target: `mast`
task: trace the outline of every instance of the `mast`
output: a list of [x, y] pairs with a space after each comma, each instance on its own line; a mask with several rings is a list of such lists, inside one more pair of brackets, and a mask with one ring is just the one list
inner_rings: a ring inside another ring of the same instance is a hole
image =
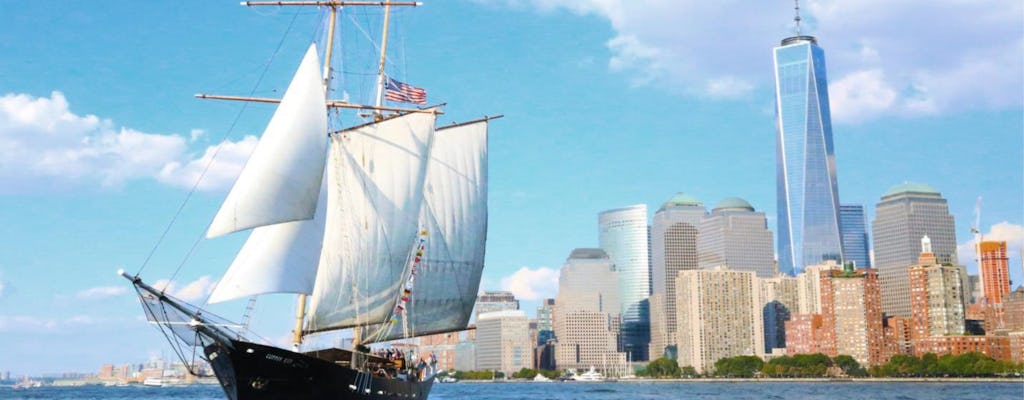
[[[325, 100], [329, 99], [330, 87], [332, 75], [331, 70], [331, 65], [337, 15], [337, 6], [331, 4], [330, 11], [328, 33], [323, 70], [323, 76]], [[302, 327], [305, 319], [307, 294], [301, 292], [298, 296], [295, 325], [293, 332], [293, 348], [297, 352], [303, 340], [303, 332]]]
[[377, 94], [375, 102], [375, 106], [379, 108], [375, 112], [375, 120], [379, 121], [382, 119], [382, 115], [379, 109], [382, 105], [384, 88], [385, 83], [384, 79], [387, 43], [388, 39], [388, 33], [390, 9], [390, 3], [385, 5], [384, 14], [384, 18], [382, 30], [382, 36], [381, 53], [379, 61], [379, 65], [377, 81]]

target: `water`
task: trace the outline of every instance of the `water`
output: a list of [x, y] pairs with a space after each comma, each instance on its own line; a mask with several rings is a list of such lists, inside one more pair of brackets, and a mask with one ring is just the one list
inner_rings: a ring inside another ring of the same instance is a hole
[[[506, 400], [518, 399], [541, 400], [591, 400], [718, 399], [782, 400], [853, 399], [929, 400], [940, 399], [969, 400], [1019, 400], [1024, 398], [1024, 382], [957, 382], [953, 383], [915, 382], [796, 382], [775, 381], [771, 382], [640, 382], [598, 383], [460, 383], [435, 385], [430, 400], [483, 399]], [[17, 391], [7, 388], [0, 388], [0, 399], [107, 400], [147, 399], [156, 400], [224, 400], [223, 394], [217, 386], [199, 385], [200, 386], [159, 388], [138, 386], [120, 387], [103, 387], [97, 386], [68, 388], [48, 387]]]

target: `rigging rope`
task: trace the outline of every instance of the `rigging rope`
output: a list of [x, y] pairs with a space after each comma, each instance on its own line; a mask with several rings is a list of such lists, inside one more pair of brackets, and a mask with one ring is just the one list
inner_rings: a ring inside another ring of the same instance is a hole
[[[224, 141], [234, 130], [246, 109], [249, 103], [245, 102], [242, 106], [227, 130], [221, 138], [220, 142], [216, 147], [210, 159], [195, 182], [170, 222], [161, 235], [158, 241], [147, 257], [135, 276], [139, 276], [145, 268], [156, 250], [160, 245], [175, 222], [180, 215], [182, 210], [192, 197], [205, 176], [214, 163], [218, 154], [224, 146]], [[271, 64], [276, 57], [293, 26], [300, 12], [296, 12], [289, 24], [285, 32], [253, 87], [250, 91], [250, 97], [254, 93], [264, 78]], [[184, 265], [188, 260], [205, 235], [205, 230], [199, 236], [172, 275], [170, 279], [172, 282]], [[208, 302], [208, 298], [204, 302], [201, 308], [206, 306]], [[160, 292], [165, 292], [170, 285], [168, 285]]]

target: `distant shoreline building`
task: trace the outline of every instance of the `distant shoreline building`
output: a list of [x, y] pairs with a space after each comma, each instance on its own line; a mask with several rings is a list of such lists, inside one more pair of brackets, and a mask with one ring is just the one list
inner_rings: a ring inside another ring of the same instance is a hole
[[821, 301], [823, 330], [821, 352], [831, 357], [839, 355], [850, 355], [863, 366], [877, 365], [881, 364], [886, 354], [885, 338], [877, 272], [873, 269], [854, 269], [851, 263], [846, 265], [842, 271], [832, 270], [822, 274], [821, 283]]
[[936, 263], [957, 265], [956, 240], [954, 217], [949, 213], [947, 202], [937, 190], [925, 184], [905, 183], [893, 187], [883, 194], [876, 206], [875, 218], [872, 223], [873, 236], [874, 262], [882, 287], [882, 305], [884, 314], [892, 316], [911, 317], [909, 276], [908, 271], [909, 266], [917, 263], [920, 252], [920, 239], [926, 235], [930, 238]]
[[621, 351], [629, 353], [632, 360], [644, 361], [648, 359], [648, 347], [650, 340], [650, 316], [649, 312], [650, 276], [649, 230], [647, 223], [647, 205], [640, 204], [627, 207], [604, 211], [599, 214], [599, 246], [608, 254], [618, 273], [620, 309], [622, 322], [620, 334]]
[[863, 205], [857, 204], [844, 204], [840, 206], [840, 229], [845, 261], [854, 261], [857, 268], [867, 268], [871, 267], [869, 255], [870, 251], [867, 230], [867, 224]]
[[676, 340], [675, 332], [676, 324], [675, 279], [679, 271], [698, 269], [698, 256], [697, 245], [698, 229], [707, 212], [702, 202], [694, 197], [681, 193], [677, 193], [662, 205], [654, 215], [651, 227], [651, 246], [652, 291], [650, 299], [651, 340], [649, 354], [649, 358], [654, 359], [664, 356], [675, 358], [674, 344]]
[[578, 248], [573, 250], [560, 271], [558, 295], [554, 302], [555, 335], [556, 339], [554, 359], [557, 369], [587, 369], [592, 366], [603, 370], [607, 375], [608, 369], [621, 370], [626, 360], [626, 354], [617, 351], [620, 310], [617, 271], [606, 253], [602, 249]]
[[924, 338], [938, 336], [963, 335], [965, 331], [965, 317], [964, 292], [959, 269], [951, 265], [938, 264], [932, 250], [929, 238], [925, 236], [922, 240], [922, 249], [918, 264], [909, 267], [909, 277], [912, 317], [912, 339], [916, 341]]
[[533, 364], [532, 358], [534, 346], [530, 339], [527, 315], [519, 310], [505, 310], [483, 313], [478, 316], [475, 354], [476, 358], [476, 368], [484, 370], [500, 371], [509, 376], [523, 368], [532, 368]]
[[720, 200], [710, 213], [701, 220], [697, 242], [698, 263], [701, 270], [724, 266], [737, 271], [750, 271], [760, 278], [772, 278], [776, 272], [772, 247], [773, 241], [772, 233], [767, 227], [767, 222], [764, 213], [756, 211], [750, 203], [740, 198], [734, 197]]
[[987, 303], [992, 304], [1003, 303], [1005, 297], [1010, 293], [1009, 272], [1007, 250], [1007, 243], [1004, 241], [982, 241], [980, 244], [980, 251], [981, 261], [979, 267], [981, 272], [980, 277], [983, 281], [981, 285], [984, 293], [984, 298]]
[[518, 299], [516, 299], [513, 293], [508, 291], [484, 291], [478, 295], [475, 305], [474, 314], [478, 320], [480, 314], [491, 312], [510, 310], [519, 310], [520, 304]]
[[758, 281], [753, 271], [736, 271], [720, 267], [715, 269], [685, 270], [680, 272], [676, 281], [677, 305], [678, 365], [691, 366], [701, 373], [714, 370], [714, 363], [722, 358], [744, 355], [764, 356], [763, 322], [759, 304]]

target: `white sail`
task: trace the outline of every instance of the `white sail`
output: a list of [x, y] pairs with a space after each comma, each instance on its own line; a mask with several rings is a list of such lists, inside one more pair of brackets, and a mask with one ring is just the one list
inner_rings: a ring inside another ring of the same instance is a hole
[[298, 293], [311, 294], [314, 284], [321, 251], [326, 217], [326, 190], [322, 187], [315, 215], [312, 220], [294, 221], [255, 228], [210, 296], [209, 303], [216, 303], [256, 295], [272, 293]]
[[391, 330], [376, 339], [382, 341], [400, 338], [405, 335], [403, 327], [408, 327], [410, 336], [418, 336], [466, 329], [474, 305], [484, 263], [487, 223], [487, 121], [437, 129], [427, 171], [423, 208], [420, 217], [420, 223], [428, 232], [424, 257], [418, 267], [413, 290], [406, 308], [406, 323], [392, 325]]
[[211, 224], [206, 237], [214, 237], [241, 230], [284, 222], [310, 219], [314, 215], [326, 157], [327, 135], [327, 121], [325, 92], [315, 45], [311, 45], [257, 146]]
[[331, 135], [331, 147], [328, 174], [328, 200], [327, 221], [320, 263], [310, 306], [309, 330], [320, 330], [378, 323], [388, 318], [416, 241], [427, 161], [434, 132], [435, 115], [426, 113], [412, 113], [381, 122], [358, 127]]

